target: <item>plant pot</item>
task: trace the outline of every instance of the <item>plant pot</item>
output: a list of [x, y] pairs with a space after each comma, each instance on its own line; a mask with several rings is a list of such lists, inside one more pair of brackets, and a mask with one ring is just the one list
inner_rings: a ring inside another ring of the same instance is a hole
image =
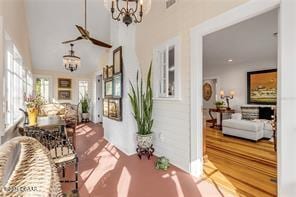
[[82, 113], [82, 119], [85, 119], [83, 120], [88, 119], [89, 119], [89, 113]]
[[38, 110], [37, 108], [28, 108], [27, 110], [29, 122], [29, 125], [32, 126], [37, 124]]
[[137, 144], [139, 147], [144, 149], [149, 148], [152, 146], [152, 139], [153, 135], [152, 133], [150, 134], [145, 135], [137, 134]]

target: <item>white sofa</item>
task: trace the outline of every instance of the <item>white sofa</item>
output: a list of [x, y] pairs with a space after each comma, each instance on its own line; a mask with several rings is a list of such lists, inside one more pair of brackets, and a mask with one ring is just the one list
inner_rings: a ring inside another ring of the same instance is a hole
[[264, 138], [271, 138], [273, 134], [272, 130], [271, 121], [267, 120], [260, 119], [252, 120], [247, 120], [241, 119], [241, 114], [236, 113], [238, 114], [233, 114], [231, 119], [229, 119], [223, 120], [223, 124], [222, 130], [223, 134], [228, 135], [234, 136], [242, 138], [256, 141], [261, 139]]

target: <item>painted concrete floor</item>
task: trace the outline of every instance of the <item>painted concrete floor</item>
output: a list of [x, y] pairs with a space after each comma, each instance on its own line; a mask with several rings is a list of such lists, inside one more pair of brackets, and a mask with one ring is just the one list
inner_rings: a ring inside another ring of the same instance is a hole
[[[82, 124], [77, 127], [76, 134], [77, 151], [79, 158], [79, 192], [81, 197], [165, 197], [196, 197], [203, 196], [208, 197], [231, 196], [233, 195], [226, 193], [207, 181], [207, 180], [198, 179], [191, 176], [187, 173], [172, 165], [167, 171], [156, 170], [154, 167], [155, 157], [150, 160], [145, 159], [141, 160], [135, 155], [131, 156], [127, 156], [105, 140], [103, 137], [103, 129], [100, 125], [92, 123], [86, 124]], [[74, 189], [74, 184], [66, 183], [63, 186], [63, 191], [67, 192]], [[67, 177], [74, 172], [71, 167], [66, 170]]]

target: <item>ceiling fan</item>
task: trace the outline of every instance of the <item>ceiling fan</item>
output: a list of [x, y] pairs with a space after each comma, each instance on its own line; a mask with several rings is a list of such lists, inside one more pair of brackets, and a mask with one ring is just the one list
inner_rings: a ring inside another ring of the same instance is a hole
[[85, 26], [84, 28], [78, 25], [75, 25], [79, 32], [80, 32], [81, 36], [80, 36], [75, 39], [62, 42], [62, 44], [66, 44], [71, 43], [76, 41], [81, 40], [83, 39], [88, 40], [93, 44], [98, 46], [107, 48], [111, 48], [112, 46], [108, 44], [98, 40], [91, 37], [89, 31], [87, 31], [87, 0], [85, 0]]

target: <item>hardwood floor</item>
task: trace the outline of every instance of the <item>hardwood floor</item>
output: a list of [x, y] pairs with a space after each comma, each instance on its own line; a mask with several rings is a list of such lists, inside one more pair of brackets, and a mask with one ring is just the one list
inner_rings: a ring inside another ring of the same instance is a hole
[[228, 190], [238, 196], [254, 196], [258, 197], [271, 196], [276, 196], [277, 188], [275, 180], [277, 175], [276, 174], [277, 163], [276, 160], [276, 153], [273, 148], [273, 143], [265, 139], [255, 142], [238, 138], [227, 136], [223, 136], [222, 132], [218, 130], [210, 128], [204, 128], [206, 153], [204, 161], [204, 177], [214, 184], [218, 187]]

